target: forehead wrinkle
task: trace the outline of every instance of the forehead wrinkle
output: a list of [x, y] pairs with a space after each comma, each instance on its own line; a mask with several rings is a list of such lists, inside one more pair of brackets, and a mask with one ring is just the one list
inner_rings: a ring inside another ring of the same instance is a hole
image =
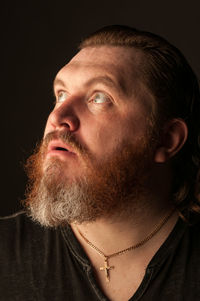
[[143, 61], [143, 57], [141, 52], [136, 49], [128, 48], [130, 47], [106, 46], [102, 46], [98, 47], [88, 47], [84, 48], [76, 55], [72, 58], [68, 65], [74, 65], [78, 67], [84, 66], [86, 69], [90, 67], [99, 69], [99, 70], [103, 69], [106, 73], [111, 74], [111, 77], [115, 78], [118, 85], [124, 94], [126, 96], [131, 97], [137, 95], [138, 84], [140, 65]]
[[[121, 74], [125, 74], [124, 70], [121, 70], [117, 69], [115, 65], [111, 64], [103, 66], [99, 64], [95, 64], [93, 65], [82, 62], [81, 63], [74, 61], [72, 61], [64, 67], [61, 71], [65, 72], [64, 68], [67, 68], [67, 71], [70, 72], [70, 68], [73, 73], [73, 67], [77, 68], [76, 72], [79, 72], [78, 68], [79, 69], [86, 69], [86, 71], [94, 70], [94, 76], [89, 76], [92, 77], [88, 79], [84, 84], [86, 86], [91, 86], [96, 84], [101, 83], [111, 88], [113, 88], [120, 94], [122, 94], [126, 96], [131, 96], [129, 95], [133, 93], [133, 91], [131, 87], [131, 91], [126, 82], [126, 76], [121, 76]], [[64, 86], [62, 87], [67, 88], [67, 77], [66, 75], [66, 80], [62, 80], [62, 79], [58, 73], [53, 83], [54, 89], [56, 85]], [[112, 72], [109, 71], [112, 69]], [[81, 70], [80, 73], [82, 72]]]
[[124, 91], [123, 87], [119, 84], [121, 83], [117, 81], [117, 82], [111, 78], [111, 77], [107, 75], [102, 75], [104, 76], [98, 76], [91, 79], [86, 82], [86, 86], [91, 86], [96, 84], [100, 84], [99, 83], [111, 88], [111, 89], [115, 89], [119, 94], [124, 93], [124, 95], [126, 91]]

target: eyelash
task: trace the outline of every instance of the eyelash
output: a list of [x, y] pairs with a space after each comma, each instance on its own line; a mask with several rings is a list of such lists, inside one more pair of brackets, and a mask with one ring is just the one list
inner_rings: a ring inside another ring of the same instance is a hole
[[[97, 105], [100, 104], [105, 104], [107, 102], [111, 102], [111, 97], [106, 94], [106, 93], [100, 91], [96, 91], [98, 92], [93, 93], [92, 97], [89, 99], [89, 103], [91, 103], [91, 102]], [[95, 98], [96, 100], [98, 97], [101, 102], [101, 97], [102, 95], [105, 101], [98, 103], [95, 102]]]

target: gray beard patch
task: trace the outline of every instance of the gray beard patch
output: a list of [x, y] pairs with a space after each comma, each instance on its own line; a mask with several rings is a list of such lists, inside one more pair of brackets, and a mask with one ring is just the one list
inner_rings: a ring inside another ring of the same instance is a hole
[[53, 191], [49, 189], [45, 182], [45, 179], [43, 179], [40, 184], [38, 188], [38, 192], [32, 200], [29, 206], [29, 215], [34, 219], [32, 220], [38, 221], [41, 225], [49, 227], [55, 227], [61, 225], [66, 225], [66, 224], [76, 220], [79, 222], [89, 219], [83, 213], [88, 210], [84, 208], [88, 202], [87, 195], [87, 186], [84, 180], [80, 183], [73, 183], [68, 187], [61, 184], [56, 187]]

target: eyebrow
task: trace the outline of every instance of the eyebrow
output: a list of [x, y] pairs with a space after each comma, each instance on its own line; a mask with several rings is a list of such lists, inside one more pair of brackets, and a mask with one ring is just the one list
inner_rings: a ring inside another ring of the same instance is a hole
[[[127, 95], [127, 91], [124, 84], [122, 80], [118, 82], [116, 82], [110, 77], [106, 75], [104, 76], [98, 76], [93, 78], [89, 80], [85, 83], [85, 86], [91, 86], [95, 84], [101, 83], [109, 87], [115, 89], [119, 94], [120, 92], [122, 93], [126, 95]], [[55, 88], [56, 85], [59, 85], [65, 88], [67, 88], [65, 82], [61, 79], [56, 77], [54, 80], [53, 84], [53, 88]]]

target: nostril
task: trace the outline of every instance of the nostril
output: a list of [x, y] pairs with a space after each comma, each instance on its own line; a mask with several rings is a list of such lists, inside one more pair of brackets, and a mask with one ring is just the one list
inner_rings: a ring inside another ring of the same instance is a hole
[[53, 111], [52, 112], [50, 115], [49, 120], [51, 124], [54, 129], [59, 129], [64, 128], [72, 132], [77, 130], [79, 126], [79, 120], [76, 114], [72, 108], [66, 107], [67, 106], [62, 105]]
[[62, 126], [70, 129], [70, 125], [66, 122], [64, 122], [60, 124]]

